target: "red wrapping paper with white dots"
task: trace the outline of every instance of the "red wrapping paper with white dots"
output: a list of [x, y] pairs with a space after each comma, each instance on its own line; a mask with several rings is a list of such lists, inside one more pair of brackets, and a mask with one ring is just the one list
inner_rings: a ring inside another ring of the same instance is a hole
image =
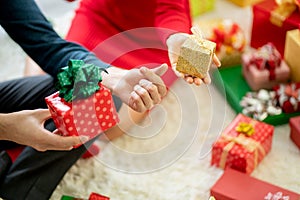
[[[211, 165], [214, 165], [223, 169], [232, 168], [248, 174], [252, 172], [268, 153], [271, 150], [274, 127], [270, 125], [263, 122], [257, 121], [251, 118], [241, 114], [238, 115], [223, 132], [216, 142], [213, 145], [212, 152]], [[248, 136], [240, 132], [235, 129], [242, 123], [251, 124], [254, 131], [252, 135]]]
[[79, 99], [72, 102], [66, 102], [63, 98], [59, 97], [59, 91], [45, 98], [46, 102], [56, 126], [63, 136], [70, 136], [85, 135], [90, 137], [91, 139], [102, 133], [104, 131], [114, 126], [118, 123], [119, 119], [116, 111], [110, 90], [100, 84], [100, 90], [96, 91], [93, 95], [85, 99]]

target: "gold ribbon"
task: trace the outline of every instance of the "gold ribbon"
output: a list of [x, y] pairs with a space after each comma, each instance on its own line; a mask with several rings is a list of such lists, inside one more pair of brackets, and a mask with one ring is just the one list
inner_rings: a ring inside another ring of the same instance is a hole
[[229, 143], [224, 147], [219, 164], [220, 168], [224, 169], [226, 164], [227, 157], [230, 151], [234, 146], [236, 144], [240, 145], [246, 149], [247, 151], [251, 153], [254, 152], [254, 167], [256, 167], [258, 163], [258, 153], [260, 152], [264, 155], [266, 154], [265, 150], [261, 145], [260, 143], [256, 141], [251, 138], [245, 136], [244, 134], [240, 134], [236, 137], [231, 136], [223, 134], [222, 133], [221, 140], [228, 141]]
[[276, 9], [271, 12], [270, 20], [272, 24], [276, 25], [276, 26], [280, 27], [282, 26], [284, 21], [296, 10], [297, 6], [294, 0], [275, 0], [276, 4], [278, 5]]
[[206, 49], [212, 54], [215, 52], [213, 51], [209, 48], [204, 45], [204, 39], [200, 29], [198, 26], [194, 26], [191, 28], [191, 32], [194, 34], [190, 36], [191, 38], [192, 39], [197, 43], [203, 48]]

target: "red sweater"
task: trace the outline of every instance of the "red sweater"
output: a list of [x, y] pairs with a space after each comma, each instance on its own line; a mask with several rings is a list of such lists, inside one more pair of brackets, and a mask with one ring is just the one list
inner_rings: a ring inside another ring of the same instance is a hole
[[[163, 63], [169, 63], [168, 54], [165, 41], [169, 35], [175, 32], [181, 32], [190, 33], [191, 21], [189, 4], [189, 0], [82, 0], [75, 16], [66, 39], [73, 41], [78, 42], [94, 52], [99, 58], [113, 65], [123, 68], [130, 69], [136, 67], [144, 66], [153, 67]], [[170, 69], [164, 77], [166, 85], [171, 85], [176, 77]]]

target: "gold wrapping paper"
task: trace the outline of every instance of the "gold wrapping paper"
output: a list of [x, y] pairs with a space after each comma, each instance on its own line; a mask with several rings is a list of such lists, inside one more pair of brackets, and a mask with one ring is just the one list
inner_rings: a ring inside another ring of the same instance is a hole
[[291, 72], [291, 80], [294, 82], [300, 82], [300, 64], [299, 60], [300, 44], [300, 31], [299, 29], [295, 29], [287, 32], [285, 47], [284, 58], [290, 68]]
[[191, 35], [183, 44], [180, 49], [180, 53], [176, 67], [176, 70], [182, 73], [190, 75], [195, 77], [204, 78], [206, 75], [211, 65], [216, 47], [216, 43], [200, 38], [195, 35]]

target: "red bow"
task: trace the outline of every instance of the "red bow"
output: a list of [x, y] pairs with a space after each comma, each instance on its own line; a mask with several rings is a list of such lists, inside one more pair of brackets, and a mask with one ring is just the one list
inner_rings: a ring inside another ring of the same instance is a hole
[[254, 53], [253, 53], [249, 63], [247, 67], [254, 65], [257, 69], [262, 70], [267, 69], [269, 72], [269, 80], [275, 80], [276, 77], [275, 70], [278, 67], [280, 67], [281, 61], [282, 59], [280, 54], [273, 44], [272, 43], [268, 43], [260, 48]]

